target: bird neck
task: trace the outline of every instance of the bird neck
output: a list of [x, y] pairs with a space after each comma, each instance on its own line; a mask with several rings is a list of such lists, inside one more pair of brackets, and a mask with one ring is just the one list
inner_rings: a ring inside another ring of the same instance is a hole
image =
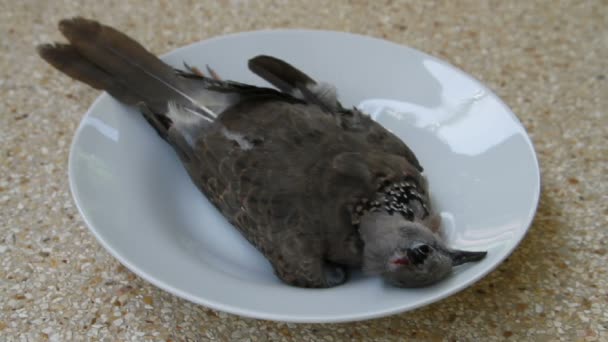
[[353, 225], [359, 225], [363, 217], [374, 212], [384, 213], [390, 216], [394, 215], [396, 219], [404, 218], [411, 221], [415, 219], [423, 219], [430, 214], [427, 198], [423, 187], [410, 177], [407, 177], [399, 181], [388, 182], [379, 186], [378, 190], [369, 198], [361, 198], [353, 207], [351, 211], [351, 220]]
[[380, 240], [384, 241], [394, 239], [394, 240], [398, 239], [400, 227], [403, 227], [408, 221], [403, 216], [391, 214], [382, 210], [380, 211], [375, 211], [369, 212], [362, 216], [359, 225], [359, 231], [362, 241], [368, 246], [370, 246], [372, 241], [376, 242]]
[[386, 212], [377, 211], [365, 214], [361, 219], [359, 227], [359, 232], [363, 245], [363, 256], [362, 263], [363, 269], [366, 274], [381, 274], [386, 269], [388, 262], [396, 249], [403, 243], [403, 237], [401, 233], [401, 228], [407, 221], [400, 215], [392, 215]]

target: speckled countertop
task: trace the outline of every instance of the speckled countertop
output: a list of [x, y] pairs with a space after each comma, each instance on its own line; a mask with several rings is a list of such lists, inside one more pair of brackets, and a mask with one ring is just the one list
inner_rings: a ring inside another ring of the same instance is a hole
[[[377, 1], [372, 6], [366, 1], [294, 1], [20, 1], [0, 0], [0, 284], [0, 341], [135, 340], [175, 341], [222, 340], [394, 340], [401, 339], [441, 341], [541, 340], [587, 341], [608, 340], [608, 218], [608, 3], [604, 1], [412, 1]], [[156, 288], [125, 269], [96, 242], [77, 212], [68, 189], [67, 160], [71, 138], [81, 117], [99, 92], [65, 79], [41, 61], [33, 52], [36, 43], [60, 39], [55, 26], [60, 18], [76, 15], [90, 16], [128, 32], [157, 54], [222, 33], [277, 27], [318, 28], [348, 31], [384, 38], [414, 47], [449, 61], [487, 84], [513, 109], [531, 134], [542, 166], [543, 190], [539, 210], [533, 227], [517, 251], [495, 271], [470, 288], [440, 302], [411, 312], [376, 320], [345, 324], [287, 324], [241, 318], [195, 305]]]

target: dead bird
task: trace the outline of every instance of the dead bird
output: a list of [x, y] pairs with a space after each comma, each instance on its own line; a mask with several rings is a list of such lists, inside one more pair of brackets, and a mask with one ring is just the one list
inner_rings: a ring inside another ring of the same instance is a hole
[[213, 71], [208, 78], [194, 68], [175, 69], [164, 63], [134, 40], [113, 28], [82, 18], [61, 20], [58, 27], [69, 43], [44, 44], [38, 47], [38, 52], [43, 59], [64, 73], [95, 88], [104, 90], [124, 104], [138, 107], [145, 118], [161, 137], [173, 147], [194, 183], [222, 213], [271, 263], [276, 274], [285, 283], [301, 287], [322, 288], [335, 286], [347, 281], [347, 267], [361, 268], [369, 275], [380, 275], [393, 284], [404, 287], [427, 286], [445, 278], [456, 265], [484, 259], [486, 252], [455, 251], [446, 245], [440, 230], [440, 217], [432, 208], [422, 167], [415, 155], [401, 140], [356, 108], [347, 109], [339, 102], [336, 89], [328, 84], [317, 82], [290, 64], [270, 56], [258, 56], [249, 60], [249, 69], [278, 88], [274, 89], [221, 80]]

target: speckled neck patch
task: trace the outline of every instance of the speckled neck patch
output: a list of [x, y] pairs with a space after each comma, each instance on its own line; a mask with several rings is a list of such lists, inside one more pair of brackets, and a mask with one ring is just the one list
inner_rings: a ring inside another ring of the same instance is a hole
[[402, 181], [382, 184], [373, 199], [365, 198], [360, 199], [353, 207], [351, 213], [351, 221], [353, 225], [359, 225], [362, 216], [370, 212], [384, 211], [391, 215], [398, 213], [408, 220], [414, 220], [414, 210], [412, 207], [412, 201], [418, 201], [424, 212], [424, 218], [430, 214], [427, 206], [416, 182], [410, 178], [407, 178]]

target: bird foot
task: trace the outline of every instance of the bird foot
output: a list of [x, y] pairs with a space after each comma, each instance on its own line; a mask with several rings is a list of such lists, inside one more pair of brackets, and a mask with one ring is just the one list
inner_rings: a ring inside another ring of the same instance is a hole
[[215, 80], [220, 81], [222, 80], [218, 74], [216, 73], [214, 69], [213, 69], [208, 65], [206, 65], [207, 72], [208, 72], [211, 77]]
[[[201, 77], [207, 77], [199, 68], [195, 66], [191, 66], [185, 63], [184, 64], [185, 68], [191, 73]], [[208, 65], [206, 65], [206, 69], [210, 77], [214, 79], [214, 80], [221, 81], [221, 77], [217, 74], [217, 72]]]

